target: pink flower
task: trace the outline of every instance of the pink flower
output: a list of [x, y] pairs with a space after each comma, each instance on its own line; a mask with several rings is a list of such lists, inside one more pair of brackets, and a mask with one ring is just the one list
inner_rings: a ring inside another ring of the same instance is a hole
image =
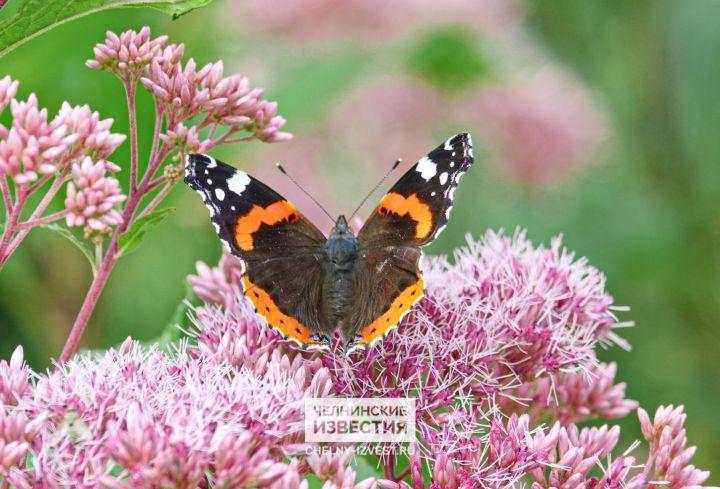
[[504, 393], [500, 400], [503, 412], [529, 412], [533, 421], [548, 415], [564, 424], [574, 423], [596, 417], [608, 419], [624, 417], [638, 407], [637, 401], [625, 399], [625, 383], [613, 384], [617, 367], [615, 363], [607, 364], [601, 363], [596, 365], [591, 364], [585, 370], [563, 373], [555, 373], [550, 376], [527, 382]]
[[38, 109], [38, 103], [35, 95], [31, 94], [26, 102], [11, 101], [12, 125], [5, 138], [0, 141], [0, 175], [4, 174], [12, 177], [17, 185], [26, 185], [38, 179], [40, 174], [50, 174], [55, 172], [62, 157], [70, 145], [76, 141], [78, 136], [74, 134], [68, 134], [68, 129], [63, 120], [57, 117], [50, 122], [47, 121], [47, 109]]
[[162, 137], [165, 142], [190, 138], [189, 143], [194, 144], [198, 136], [189, 133], [184, 127], [178, 128], [179, 124], [202, 113], [206, 115], [195, 130], [213, 124], [216, 132], [218, 124], [230, 127], [227, 135], [240, 131], [250, 133], [255, 137], [266, 142], [280, 142], [291, 138], [291, 134], [278, 131], [285, 125], [285, 119], [276, 115], [277, 103], [259, 100], [264, 91], [259, 88], [251, 89], [247, 78], [237, 74], [223, 77], [223, 62], [209, 64], [198, 70], [195, 62], [191, 57], [183, 67], [181, 60], [183, 50], [182, 46], [176, 49], [167, 49], [163, 56], [152, 61], [141, 80], [142, 84], [155, 95], [168, 119], [168, 133]]
[[292, 135], [287, 132], [281, 132], [280, 129], [285, 125], [286, 121], [283, 117], [277, 115], [277, 102], [271, 102], [261, 101], [256, 111], [253, 115], [253, 120], [249, 129], [259, 140], [267, 142], [280, 142], [292, 139]]
[[205, 139], [201, 142], [199, 139], [197, 126], [192, 126], [188, 129], [183, 123], [178, 123], [174, 129], [169, 129], [166, 133], [160, 134], [160, 138], [167, 147], [173, 149], [177, 148], [185, 154], [193, 152], [204, 152], [211, 142], [209, 139]]
[[[28, 412], [46, 416], [32, 446], [33, 468], [22, 472], [36, 487], [42, 484], [99, 484], [110, 487], [171, 487], [193, 488], [208, 482], [231, 487], [254, 485], [265, 487], [284, 474], [287, 467], [282, 459], [302, 440], [302, 398], [328, 395], [333, 385], [326, 369], [297, 355], [294, 360], [276, 352], [254, 365], [255, 369], [232, 367], [216, 358], [192, 355], [183, 346], [173, 355], [146, 348], [128, 339], [118, 351], [112, 350], [100, 356], [77, 357], [62, 368], [38, 379], [31, 398], [22, 407]], [[206, 481], [206, 476], [212, 469], [213, 475]]]
[[22, 346], [18, 346], [14, 351], [9, 363], [4, 360], [0, 360], [0, 405], [9, 406], [17, 405], [19, 401], [30, 395], [31, 387], [28, 380], [30, 370], [24, 362], [24, 354]]
[[77, 149], [84, 154], [97, 160], [108, 158], [120, 145], [126, 139], [126, 135], [109, 132], [113, 123], [113, 119], [100, 120], [98, 112], [92, 112], [88, 105], [71, 107], [67, 102], [63, 102], [62, 106], [57, 117], [67, 128], [67, 133], [77, 135], [75, 143]]
[[109, 162], [101, 161], [94, 164], [89, 156], [82, 161], [72, 165], [72, 181], [68, 183], [65, 204], [68, 214], [66, 220], [68, 226], [85, 226], [86, 236], [95, 233], [110, 233], [110, 227], [122, 223], [122, 216], [114, 206], [125, 200], [126, 196], [122, 195], [118, 180], [110, 176], [106, 176], [107, 170], [118, 172], [119, 168]]
[[652, 484], [665, 486], [675, 489], [700, 487], [710, 474], [708, 471], [701, 471], [688, 463], [696, 451], [696, 447], [686, 447], [687, 439], [684, 424], [686, 417], [683, 406], [659, 406], [652, 421], [646, 411], [638, 408], [638, 414], [640, 421], [643, 435], [650, 445], [650, 456], [646, 464], [645, 474], [653, 474], [649, 468], [654, 468], [654, 475], [647, 477]]
[[162, 53], [162, 48], [167, 40], [167, 36], [161, 36], [154, 39], [150, 38], [150, 28], [146, 26], [141, 29], [139, 33], [131, 30], [121, 33], [119, 37], [111, 31], [107, 31], [105, 43], [96, 45], [94, 49], [95, 58], [87, 61], [86, 65], [91, 68], [111, 71], [122, 78], [130, 77], [135, 78], [141, 74], [144, 68]]
[[[16, 95], [19, 84], [19, 82], [11, 79], [9, 75], [8, 75], [1, 79], [0, 80], [0, 112], [1, 114], [10, 102]], [[4, 134], [1, 136], [6, 137]]]
[[195, 294], [204, 301], [211, 304], [223, 305], [226, 309], [231, 310], [237, 303], [242, 290], [241, 280], [242, 266], [241, 261], [224, 248], [217, 268], [211, 268], [202, 262], [195, 263], [199, 275], [189, 275], [187, 279]]
[[532, 379], [570, 368], [586, 368], [595, 362], [594, 347], [600, 339], [612, 339], [610, 331], [616, 320], [610, 309], [613, 300], [604, 290], [604, 277], [584, 259], [578, 259], [562, 248], [560, 238], [554, 239], [550, 248], [534, 247], [520, 231], [512, 239], [489, 231], [480, 241], [468, 240], [468, 246], [455, 250], [455, 266], [442, 257], [424, 260], [426, 295], [393, 333], [362, 356], [325, 356], [325, 362], [335, 373], [341, 393], [363, 396], [417, 396], [423, 402], [417, 407], [422, 414], [448, 405], [454, 400], [472, 393], [483, 399], [492, 398], [500, 391], [514, 387], [516, 379]]
[[43, 427], [47, 419], [43, 414], [30, 420], [25, 412], [21, 409], [7, 407], [0, 403], [0, 478], [7, 478], [15, 479], [17, 483], [24, 483], [24, 476], [16, 469], [24, 464], [34, 438]]
[[554, 68], [539, 73], [527, 82], [517, 82], [504, 87], [484, 88], [464, 109], [475, 114], [477, 121], [487, 132], [492, 147], [495, 151], [499, 162], [510, 176], [519, 181], [532, 184], [541, 184], [553, 181], [573, 167], [586, 161], [606, 137], [608, 131], [606, 117], [582, 85], [573, 80], [569, 75]]
[[161, 103], [168, 118], [168, 127], [173, 130], [175, 125], [198, 115], [209, 98], [209, 90], [200, 86], [204, 73], [196, 71], [196, 62], [192, 58], [183, 66], [180, 60], [176, 63], [162, 63], [157, 60], [153, 60], [151, 65], [147, 68], [145, 75], [141, 80], [143, 86], [152, 92]]

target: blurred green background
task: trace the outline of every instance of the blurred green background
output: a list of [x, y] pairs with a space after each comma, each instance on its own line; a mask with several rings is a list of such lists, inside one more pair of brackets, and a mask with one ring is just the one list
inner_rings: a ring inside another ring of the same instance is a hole
[[[451, 224], [429, 253], [448, 253], [463, 242], [466, 231], [478, 235], [488, 228], [525, 229], [536, 244], [562, 232], [566, 246], [606, 273], [615, 303], [633, 308], [620, 319], [636, 321], [638, 327], [619, 331], [634, 345], [631, 354], [615, 348], [599, 355], [619, 363], [619, 379], [628, 382], [628, 395], [652, 412], [658, 404], [685, 404], [690, 443], [699, 446], [694, 465], [716, 471], [708, 482], [720, 485], [720, 332], [720, 3], [715, 0], [587, 0], [481, 1], [465, 12], [467, 2], [457, 0], [437, 11], [418, 0], [417, 12], [349, 11], [317, 12], [318, 1], [298, 0], [295, 7], [263, 7], [263, 2], [220, 1], [175, 20], [151, 10], [113, 10], [72, 21], [34, 39], [0, 60], [0, 72], [20, 81], [19, 99], [34, 91], [53, 115], [65, 99], [74, 104], [88, 104], [102, 116], [115, 118], [115, 132], [126, 132], [127, 114], [121, 86], [110, 74], [83, 67], [106, 30], [121, 31], [150, 25], [154, 35], [167, 34], [201, 64], [222, 58], [227, 72], [248, 74], [252, 85], [266, 87], [266, 98], [277, 101], [295, 141], [270, 146], [259, 142], [218, 150], [219, 157], [260, 175], [313, 217], [319, 214], [271, 167], [278, 159], [333, 212], [349, 212], [398, 155], [410, 163], [456, 131], [471, 131], [476, 143], [476, 164], [460, 186]], [[180, 184], [168, 199], [178, 212], [149, 233], [139, 251], [118, 263], [83, 340], [86, 347], [109, 347], [130, 335], [147, 341], [157, 336], [185, 294], [185, 276], [194, 272], [197, 259], [215, 265], [221, 249], [197, 196]], [[91, 279], [87, 262], [72, 245], [46, 230], [34, 230], [0, 275], [0, 358], [6, 358], [21, 343], [32, 366], [41, 370], [59, 353]], [[147, 155], [153, 121], [150, 95], [140, 92], [140, 140]], [[626, 444], [640, 435], [635, 416], [622, 420]], [[127, 142], [112, 159], [126, 169], [121, 181], [127, 183]]]

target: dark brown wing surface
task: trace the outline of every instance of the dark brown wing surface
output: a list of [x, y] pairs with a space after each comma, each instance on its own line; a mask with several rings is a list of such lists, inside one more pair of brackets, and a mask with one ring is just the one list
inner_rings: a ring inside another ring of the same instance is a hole
[[246, 295], [271, 326], [286, 338], [307, 349], [329, 349], [331, 340], [317, 333], [323, 320], [320, 316], [321, 284], [324, 271], [323, 267], [325, 236], [289, 202], [267, 186], [243, 172], [205, 155], [193, 154], [188, 157], [185, 182], [201, 195], [210, 212], [211, 219], [221, 240], [244, 263], [243, 283]]

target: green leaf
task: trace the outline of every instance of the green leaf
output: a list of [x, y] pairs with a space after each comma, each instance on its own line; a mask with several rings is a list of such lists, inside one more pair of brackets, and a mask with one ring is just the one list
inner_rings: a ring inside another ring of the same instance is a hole
[[119, 252], [118, 257], [132, 253], [139, 245], [144, 237], [146, 230], [150, 227], [158, 224], [168, 216], [174, 212], [176, 208], [168, 208], [152, 212], [138, 219], [133, 223], [128, 231], [120, 235], [118, 244], [119, 246]]
[[162, 348], [168, 348], [175, 344], [180, 340], [187, 337], [185, 331], [191, 330], [193, 326], [189, 316], [189, 312], [193, 306], [200, 305], [202, 302], [195, 294], [192, 287], [189, 283], [185, 282], [185, 295], [183, 300], [179, 303], [170, 320], [166, 325], [159, 336], [148, 344], [154, 344]]
[[86, 257], [90, 263], [94, 275], [96, 272], [96, 266], [94, 250], [88, 243], [79, 238], [67, 228], [55, 223], [40, 225], [39, 227], [53, 231], [64, 237], [78, 247]]
[[61, 24], [92, 13], [115, 8], [132, 7], [151, 7], [172, 15], [174, 19], [192, 10], [209, 4], [213, 0], [162, 0], [158, 1], [136, 0], [77, 0], [73, 1], [61, 0], [20, 0], [22, 3], [15, 14], [0, 22], [0, 56], [4, 55], [21, 44]]

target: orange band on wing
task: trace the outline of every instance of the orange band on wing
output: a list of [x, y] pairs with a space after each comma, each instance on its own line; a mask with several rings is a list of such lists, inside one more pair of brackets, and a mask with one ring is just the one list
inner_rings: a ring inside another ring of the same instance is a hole
[[349, 350], [364, 346], [368, 346], [385, 336], [389, 330], [396, 326], [400, 321], [403, 315], [409, 311], [416, 301], [420, 299], [423, 294], [424, 282], [421, 276], [417, 275], [418, 281], [403, 290], [393, 301], [389, 309], [367, 326], [360, 330], [359, 335], [363, 338], [350, 346]]
[[405, 197], [399, 193], [389, 192], [381, 201], [378, 207], [378, 214], [383, 215], [391, 213], [403, 216], [408, 215], [414, 221], [416, 221], [416, 238], [421, 239], [428, 236], [432, 228], [432, 214], [428, 205], [420, 201], [415, 194]]
[[242, 281], [246, 294], [260, 314], [265, 317], [271, 328], [277, 331], [287, 339], [293, 340], [302, 346], [314, 349], [326, 349], [329, 347], [321, 342], [315, 341], [311, 339], [312, 332], [307, 327], [303, 325], [295, 319], [283, 313], [265, 290], [252, 283], [247, 276], [243, 276]]
[[262, 224], [273, 225], [279, 222], [284, 221], [292, 222], [298, 220], [298, 213], [296, 208], [287, 201], [277, 201], [265, 207], [254, 205], [248, 213], [238, 218], [236, 222], [235, 233], [235, 243], [241, 250], [250, 251], [254, 247], [252, 234], [256, 232]]

